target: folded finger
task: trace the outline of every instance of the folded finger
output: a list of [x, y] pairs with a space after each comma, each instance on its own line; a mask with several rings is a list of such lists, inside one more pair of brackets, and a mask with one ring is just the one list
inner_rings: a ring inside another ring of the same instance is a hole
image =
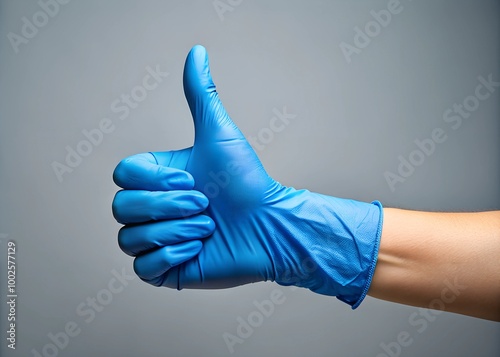
[[197, 215], [188, 218], [155, 222], [138, 225], [124, 227], [119, 231], [118, 238], [119, 245], [123, 252], [129, 255], [134, 256], [147, 252], [160, 247], [176, 244], [191, 240], [203, 239], [212, 234], [215, 228], [215, 224], [211, 218], [205, 215]]
[[115, 218], [119, 223], [126, 224], [140, 223], [167, 219], [184, 218], [203, 212], [207, 207], [209, 202], [207, 197], [200, 192], [195, 190], [161, 191], [122, 190], [116, 193], [112, 205], [113, 214]]
[[163, 283], [164, 277], [170, 269], [192, 258], [198, 254], [202, 248], [202, 242], [197, 240], [187, 242], [163, 247], [149, 253], [136, 257], [134, 261], [134, 271], [141, 279], [155, 286], [161, 286]]
[[[135, 190], [163, 191], [174, 190], [191, 190], [194, 186], [194, 180], [191, 174], [181, 169], [171, 167], [157, 163], [155, 156], [151, 153], [144, 153], [129, 157], [121, 161], [114, 170], [113, 177], [114, 182], [121, 188]], [[171, 151], [169, 155], [173, 156]]]

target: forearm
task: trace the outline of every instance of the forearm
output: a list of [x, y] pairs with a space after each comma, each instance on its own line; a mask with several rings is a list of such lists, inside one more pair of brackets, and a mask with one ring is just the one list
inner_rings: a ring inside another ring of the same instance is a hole
[[421, 212], [387, 208], [384, 211], [384, 223], [377, 265], [368, 295], [381, 299], [414, 306], [438, 309], [493, 320], [500, 321], [500, 211], [469, 213], [441, 213]]

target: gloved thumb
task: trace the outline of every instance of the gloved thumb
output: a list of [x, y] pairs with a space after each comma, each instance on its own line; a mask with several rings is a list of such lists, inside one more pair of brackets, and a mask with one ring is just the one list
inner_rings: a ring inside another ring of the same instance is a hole
[[229, 117], [220, 100], [211, 76], [208, 57], [205, 47], [196, 44], [190, 51], [186, 59], [183, 78], [184, 92], [193, 117], [195, 128], [195, 144], [201, 142], [213, 142], [239, 139], [243, 138], [243, 135]]

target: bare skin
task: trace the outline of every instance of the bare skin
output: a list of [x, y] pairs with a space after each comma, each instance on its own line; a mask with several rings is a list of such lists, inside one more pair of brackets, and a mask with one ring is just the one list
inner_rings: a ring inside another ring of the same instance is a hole
[[423, 212], [386, 208], [384, 212], [384, 222], [378, 261], [372, 283], [368, 294], [373, 297], [402, 304], [448, 311], [500, 322], [500, 211], [469, 213], [441, 213]]

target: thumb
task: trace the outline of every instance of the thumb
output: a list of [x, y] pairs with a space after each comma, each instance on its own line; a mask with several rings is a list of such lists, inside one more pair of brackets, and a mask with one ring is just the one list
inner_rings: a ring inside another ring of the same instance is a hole
[[186, 59], [183, 78], [184, 92], [191, 111], [195, 127], [195, 143], [204, 141], [213, 142], [240, 139], [244, 138], [242, 134], [229, 117], [220, 100], [211, 76], [208, 57], [205, 47], [196, 44], [190, 51]]

